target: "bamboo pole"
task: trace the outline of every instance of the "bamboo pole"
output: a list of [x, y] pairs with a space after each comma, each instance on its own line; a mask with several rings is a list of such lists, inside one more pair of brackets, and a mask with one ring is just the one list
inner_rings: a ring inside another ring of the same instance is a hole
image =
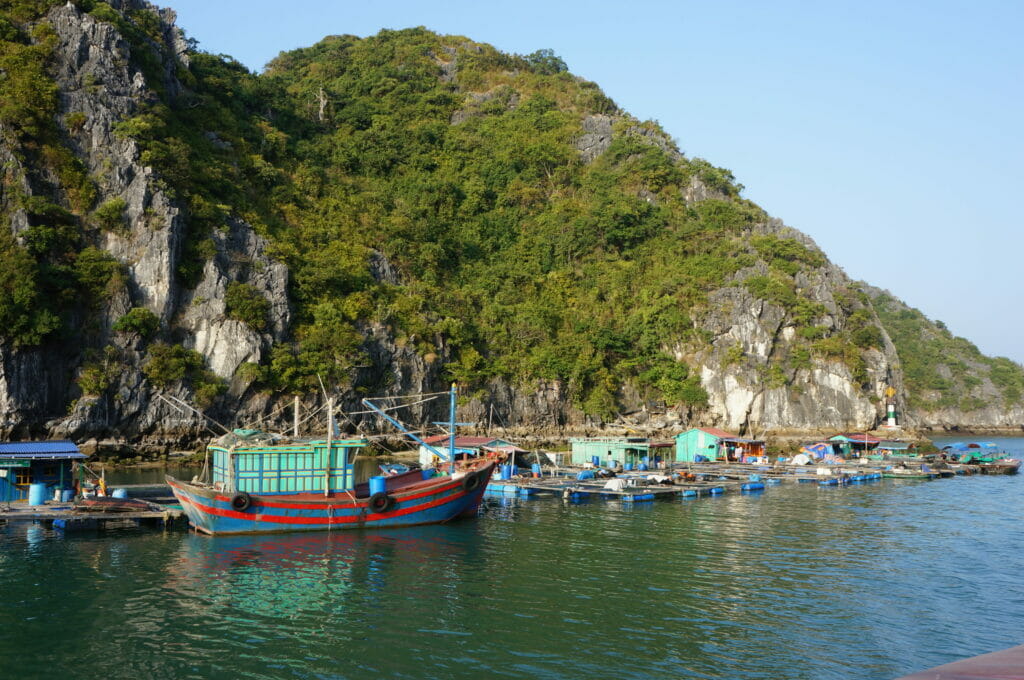
[[327, 442], [326, 461], [324, 497], [330, 497], [330, 482], [332, 465], [333, 453], [333, 399], [329, 397], [327, 405], [328, 416], [327, 421]]

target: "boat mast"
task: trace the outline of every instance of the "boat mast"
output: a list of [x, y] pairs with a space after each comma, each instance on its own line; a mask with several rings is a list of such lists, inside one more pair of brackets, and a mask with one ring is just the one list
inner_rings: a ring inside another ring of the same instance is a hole
[[457, 388], [456, 383], [452, 382], [450, 391], [449, 446], [449, 458], [451, 466], [450, 474], [455, 474], [455, 452], [456, 404]]
[[325, 474], [325, 482], [324, 497], [330, 497], [330, 481], [333, 462], [333, 444], [332, 440], [333, 432], [333, 399], [329, 398], [327, 404], [327, 444]]

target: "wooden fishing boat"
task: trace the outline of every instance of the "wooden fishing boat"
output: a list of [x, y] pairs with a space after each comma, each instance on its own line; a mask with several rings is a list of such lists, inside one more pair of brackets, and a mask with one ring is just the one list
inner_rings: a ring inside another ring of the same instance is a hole
[[1022, 461], [1010, 457], [993, 442], [978, 442], [964, 443], [958, 442], [943, 447], [944, 454], [962, 464], [969, 464], [975, 466], [981, 474], [1000, 475], [1008, 475], [1017, 474]]
[[976, 464], [982, 474], [997, 475], [1010, 475], [1017, 474], [1021, 465], [1021, 460], [1006, 458], [994, 459], [989, 462], [980, 462]]
[[[390, 476], [372, 477], [369, 482], [355, 483], [353, 464], [356, 452], [368, 443], [365, 439], [333, 440], [333, 421], [329, 424], [326, 440], [297, 440], [250, 430], [236, 430], [211, 443], [208, 449], [212, 459], [212, 480], [186, 482], [167, 476], [167, 482], [195, 529], [210, 534], [232, 534], [355, 529], [441, 523], [475, 514], [498, 459], [487, 457], [456, 463], [453, 452], [438, 451], [438, 456], [449, 461], [435, 470], [414, 470]], [[453, 387], [451, 404], [453, 412], [455, 400]]]

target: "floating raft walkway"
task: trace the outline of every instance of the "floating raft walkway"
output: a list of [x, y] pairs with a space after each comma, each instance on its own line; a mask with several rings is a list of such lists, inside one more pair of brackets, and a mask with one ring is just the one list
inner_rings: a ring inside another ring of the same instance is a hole
[[[663, 484], [650, 481], [644, 473], [629, 474], [625, 473], [612, 478], [579, 480], [572, 476], [555, 474], [547, 477], [518, 477], [507, 480], [492, 480], [487, 487], [487, 495], [493, 497], [554, 495], [571, 500], [584, 500], [590, 498], [600, 498], [625, 502], [642, 502], [674, 497], [695, 498], [720, 495], [729, 491], [761, 491], [766, 487], [762, 482], [727, 479], [677, 481], [671, 484]], [[605, 488], [609, 479], [623, 480], [622, 488]]]
[[49, 502], [40, 506], [30, 506], [23, 503], [12, 503], [9, 508], [0, 506], [0, 523], [36, 521], [51, 524], [54, 528], [67, 530], [90, 529], [102, 528], [109, 523], [118, 523], [133, 522], [138, 525], [167, 526], [184, 518], [185, 514], [180, 508], [150, 504], [154, 507], [149, 511], [102, 512], [77, 510], [69, 504]]
[[[939, 469], [927, 471], [886, 469], [888, 464], [846, 464], [838, 466], [798, 466], [782, 464], [769, 465], [715, 462], [674, 464], [668, 468], [639, 471], [618, 471], [614, 477], [576, 478], [579, 473], [590, 468], [576, 467], [548, 469], [539, 477], [528, 474], [514, 476], [510, 479], [491, 479], [485, 495], [492, 497], [556, 496], [573, 500], [596, 498], [626, 502], [642, 502], [675, 497], [693, 499], [733, 492], [749, 493], [762, 491], [767, 487], [787, 483], [812, 484], [824, 487], [837, 487], [875, 482], [888, 478], [923, 480], [980, 472], [965, 464], [954, 469]], [[650, 475], [668, 478], [671, 483], [661, 483], [651, 480]], [[606, 485], [611, 480], [622, 480], [622, 484], [609, 489]]]

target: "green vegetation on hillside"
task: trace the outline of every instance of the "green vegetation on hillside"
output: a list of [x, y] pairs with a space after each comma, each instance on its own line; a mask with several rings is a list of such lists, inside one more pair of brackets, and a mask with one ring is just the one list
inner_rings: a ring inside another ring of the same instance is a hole
[[[708, 349], [708, 339], [693, 322], [707, 311], [709, 291], [734, 285], [785, 309], [800, 338], [787, 362], [791, 368], [808, 368], [812, 356], [845, 362], [863, 378], [862, 350], [882, 345], [870, 328], [835, 334], [817, 323], [826, 310], [796, 283], [800, 272], [824, 265], [824, 256], [794, 239], [755, 233], [767, 215], [746, 199], [729, 171], [682, 156], [656, 124], [624, 116], [596, 85], [576, 78], [552, 51], [512, 56], [462, 37], [437, 35], [422, 28], [381, 32], [374, 37], [332, 36], [311, 47], [282, 54], [259, 76], [227, 57], [195, 52], [176, 71], [183, 93], [166, 84], [159, 21], [151, 10], [116, 11], [101, 0], [78, 0], [78, 7], [119, 28], [150, 88], [133, 116], [117, 124], [115, 134], [139, 143], [142, 164], [154, 167], [161, 185], [181, 206], [188, 227], [177, 277], [184, 287], [195, 287], [216, 248], [212, 235], [238, 217], [269, 239], [273, 255], [288, 264], [295, 315], [288, 341], [275, 345], [264, 365], [245, 367], [246, 376], [265, 389], [299, 392], [315, 387], [318, 377], [343, 384], [361, 364], [368, 325], [381, 324], [430, 363], [444, 357], [446, 377], [478, 387], [495, 376], [519, 384], [538, 379], [565, 381], [575, 406], [602, 418], [616, 413], [619, 393], [627, 383], [649, 398], [698, 407], [708, 402], [697, 376], [677, 357]], [[52, 201], [32, 208], [32, 232], [0, 241], [0, 250], [17, 265], [0, 274], [5, 297], [0, 303], [1, 333], [24, 344], [37, 343], [54, 331], [75, 294], [93, 304], [121, 282], [122, 270], [95, 253], [86, 230], [124, 230], [125, 203], [118, 198], [97, 203], [95, 188], [61, 138], [58, 120], [72, 133], [86, 122], [72, 111], [58, 118], [55, 88], [45, 69], [53, 36], [40, 21], [31, 39], [21, 28], [51, 3], [7, 0], [12, 20], [0, 25], [0, 63], [12, 83], [33, 97], [0, 105], [0, 123], [7, 120], [26, 161], [48, 163], [60, 180]], [[194, 357], [179, 346], [155, 343], [144, 371], [155, 384], [189, 381], [211, 399], [219, 390]], [[240, 280], [227, 288], [226, 313], [259, 331], [267, 326], [268, 303], [255, 288]], [[614, 124], [611, 145], [590, 164], [583, 163], [576, 145], [586, 117], [611, 114]], [[159, 332], [154, 319], [133, 310], [115, 328], [148, 338]], [[400, 284], [375, 279], [369, 263], [383, 255], [399, 272]], [[695, 177], [713, 193], [707, 200], [687, 203], [684, 191]], [[17, 207], [14, 178], [4, 183], [4, 205]], [[785, 383], [782, 370], [767, 375], [773, 387]], [[31, 17], [15, 16], [13, 6], [36, 8]], [[104, 384], [99, 368], [90, 373], [91, 388]], [[862, 303], [852, 297], [844, 312], [856, 313]]]
[[[1000, 357], [992, 358], [984, 356], [974, 344], [949, 332], [942, 322], [930, 322], [920, 311], [908, 307], [888, 294], [882, 293], [874, 297], [873, 302], [879, 317], [896, 347], [902, 366], [911, 406], [926, 410], [941, 408], [958, 408], [968, 411], [985, 406], [995, 405], [999, 406], [1019, 403], [1024, 395], [1024, 368], [1008, 359]], [[1001, 394], [1000, 404], [980, 396], [975, 392], [981, 383], [980, 376], [986, 375]]]

